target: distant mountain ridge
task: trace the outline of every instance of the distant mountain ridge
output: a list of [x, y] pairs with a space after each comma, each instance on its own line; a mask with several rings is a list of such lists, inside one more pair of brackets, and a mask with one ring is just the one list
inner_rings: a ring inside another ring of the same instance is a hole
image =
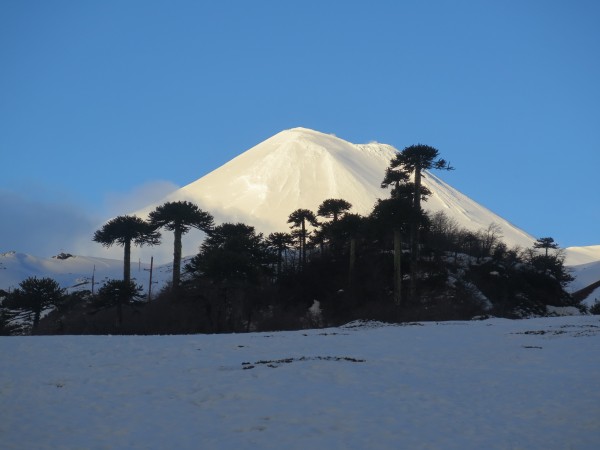
[[[71, 290], [92, 289], [92, 277], [96, 289], [105, 281], [109, 279], [121, 279], [123, 274], [123, 260], [94, 257], [70, 255], [66, 258], [53, 257], [49, 258], [42, 258], [27, 254], [12, 251], [0, 254], [0, 289], [11, 290], [17, 287], [21, 281], [29, 277], [35, 277], [40, 278], [49, 277], [57, 281], [61, 287]], [[158, 292], [171, 278], [172, 264], [153, 266], [153, 291]], [[132, 262], [131, 269], [132, 278], [146, 290], [149, 283], [149, 263], [140, 262]]]

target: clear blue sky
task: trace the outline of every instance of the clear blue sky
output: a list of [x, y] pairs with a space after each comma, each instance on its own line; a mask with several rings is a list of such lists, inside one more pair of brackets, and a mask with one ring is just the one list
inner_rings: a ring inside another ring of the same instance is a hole
[[155, 197], [170, 187], [187, 185], [259, 142], [284, 129], [300, 126], [328, 132], [357, 144], [377, 140], [401, 149], [417, 142], [435, 146], [457, 170], [440, 176], [459, 190], [535, 236], [552, 236], [563, 246], [600, 244], [600, 3], [596, 1], [484, 1], [160, 1], [49, 1], [5, 0], [0, 3], [0, 206], [3, 210], [0, 228], [0, 251], [15, 249], [41, 255], [58, 247], [69, 249], [68, 238], [111, 214], [129, 212], [126, 207]]

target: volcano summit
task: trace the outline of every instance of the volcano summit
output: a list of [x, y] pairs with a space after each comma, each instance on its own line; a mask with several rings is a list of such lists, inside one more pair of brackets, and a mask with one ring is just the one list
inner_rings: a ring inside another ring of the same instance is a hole
[[[244, 222], [265, 233], [288, 230], [287, 218], [291, 212], [298, 208], [305, 208], [315, 211], [326, 198], [343, 198], [353, 205], [352, 212], [368, 215], [377, 199], [389, 198], [389, 191], [380, 187], [387, 167], [397, 151], [393, 146], [378, 143], [354, 144], [332, 135], [304, 128], [293, 128], [279, 133], [251, 148], [217, 169], [169, 195], [159, 203], [148, 206], [135, 214], [144, 217], [159, 204], [169, 201], [188, 200], [214, 215], [216, 222]], [[433, 193], [423, 207], [430, 212], [443, 211], [465, 228], [476, 231], [495, 223], [499, 226], [507, 245], [531, 246], [535, 239], [530, 235], [459, 192], [431, 173], [425, 171], [422, 184]]]

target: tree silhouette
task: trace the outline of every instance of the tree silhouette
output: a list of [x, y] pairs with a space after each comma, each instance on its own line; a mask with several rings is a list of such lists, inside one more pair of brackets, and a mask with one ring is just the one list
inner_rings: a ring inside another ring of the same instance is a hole
[[[544, 237], [536, 240], [532, 247], [535, 249], [545, 249], [545, 255], [535, 255], [531, 250], [530, 260], [531, 264], [546, 273], [550, 274], [564, 286], [574, 278], [568, 273], [564, 267], [564, 263], [565, 255], [553, 238], [549, 237]], [[550, 249], [559, 251], [549, 254]]]
[[401, 266], [402, 244], [402, 237], [412, 220], [417, 220], [412, 218], [413, 210], [409, 199], [398, 197], [382, 200], [378, 200], [370, 216], [373, 221], [386, 229], [393, 229], [393, 235], [394, 272], [393, 293], [394, 301], [397, 306], [402, 305], [402, 273]]
[[207, 232], [213, 227], [213, 217], [208, 213], [202, 210], [193, 203], [186, 201], [178, 201], [176, 202], [168, 202], [158, 207], [149, 214], [149, 221], [152, 226], [156, 228], [164, 228], [169, 231], [173, 231], [174, 235], [173, 267], [172, 280], [172, 285], [173, 289], [177, 288], [180, 282], [182, 249], [182, 235], [186, 233], [192, 228], [195, 228]]
[[415, 188], [413, 198], [413, 207], [419, 210], [422, 197], [421, 191], [422, 180], [422, 172], [425, 170], [437, 169], [435, 170], [454, 170], [446, 160], [438, 158], [439, 151], [433, 147], [421, 144], [417, 144], [405, 148], [400, 152], [395, 155], [390, 164], [390, 169], [403, 172], [407, 175], [413, 174]]
[[559, 247], [557, 243], [555, 242], [553, 238], [549, 237], [544, 237], [537, 239], [533, 246], [534, 248], [538, 249], [542, 248], [545, 249], [545, 256], [547, 259], [548, 255], [548, 250], [551, 249], [558, 249]]
[[281, 274], [283, 257], [283, 253], [292, 246], [294, 241], [292, 235], [288, 233], [279, 232], [275, 232], [268, 235], [266, 242], [267, 246], [273, 249], [277, 252], [277, 276], [279, 277]]
[[357, 214], [348, 213], [343, 215], [339, 220], [329, 223], [323, 228], [333, 241], [343, 241], [348, 243], [349, 249], [348, 281], [351, 286], [353, 284], [355, 263], [356, 263], [356, 249], [357, 239], [364, 231], [366, 227], [366, 218]]
[[307, 222], [313, 226], [318, 226], [318, 222], [314, 213], [307, 209], [297, 209], [290, 214], [287, 223], [291, 223], [291, 229], [297, 228], [299, 232], [300, 242], [300, 248], [302, 267], [306, 266], [306, 241], [307, 235], [306, 224]]
[[351, 209], [352, 205], [345, 200], [341, 199], [325, 199], [322, 203], [318, 208], [317, 215], [321, 217], [330, 218], [335, 222], [346, 212]]
[[136, 216], [124, 215], [126, 216], [119, 216], [109, 221], [99, 230], [94, 233], [93, 240], [101, 244], [107, 248], [115, 244], [124, 247], [124, 268], [123, 281], [127, 283], [131, 282], [130, 270], [131, 248], [132, 243], [138, 246], [147, 245], [156, 245], [160, 243], [160, 233], [154, 229], [151, 225], [142, 219]]
[[262, 274], [266, 272], [269, 261], [269, 257], [262, 233], [256, 233], [254, 227], [241, 223], [224, 223], [213, 228], [209, 233], [207, 238], [201, 245], [199, 254], [194, 257], [186, 267], [186, 270], [193, 273], [197, 276], [208, 278], [217, 282], [243, 281], [253, 283], [258, 282]]
[[399, 170], [395, 170], [390, 167], [388, 167], [385, 174], [384, 179], [381, 184], [381, 188], [387, 188], [392, 186], [391, 196], [396, 197], [401, 185], [405, 185], [409, 183], [410, 177], [409, 173]]
[[123, 318], [122, 305], [137, 302], [135, 301], [141, 302], [142, 285], [136, 285], [130, 281], [127, 282], [123, 280], [108, 280], [99, 290], [93, 305], [97, 308], [108, 308], [116, 306], [117, 312], [117, 317], [118, 325], [121, 326], [123, 322]]
[[[404, 148], [401, 152], [397, 153], [391, 161], [382, 186], [387, 183], [388, 186], [391, 180], [401, 179], [408, 175], [413, 174], [414, 186], [412, 189], [412, 206], [416, 214], [412, 216], [416, 218], [420, 214], [421, 208], [421, 200], [424, 200], [430, 192], [422, 188], [422, 172], [425, 170], [437, 169], [435, 170], [454, 170], [447, 161], [439, 157], [439, 151], [433, 147], [421, 144], [417, 144]], [[419, 227], [418, 222], [411, 222], [411, 266], [410, 297], [413, 301], [416, 296], [416, 280], [418, 269]], [[395, 189], [399, 188], [401, 181], [396, 184]]]
[[55, 280], [48, 278], [43, 278], [29, 277], [21, 282], [18, 288], [8, 294], [6, 302], [3, 306], [16, 310], [20, 310], [33, 315], [33, 319], [32, 332], [37, 329], [42, 313], [47, 307], [58, 305], [64, 297], [64, 291]]

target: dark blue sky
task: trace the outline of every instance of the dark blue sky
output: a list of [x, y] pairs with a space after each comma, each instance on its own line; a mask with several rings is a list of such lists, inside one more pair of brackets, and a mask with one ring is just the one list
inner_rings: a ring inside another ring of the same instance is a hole
[[[3, 209], [16, 204], [35, 206], [69, 220], [68, 209], [85, 223], [129, 211], [124, 208], [148, 201], [165, 187], [187, 185], [259, 142], [284, 129], [300, 126], [328, 132], [357, 144], [377, 140], [401, 149], [417, 142], [435, 146], [457, 169], [440, 175], [445, 181], [535, 236], [553, 236], [562, 246], [599, 244], [600, 88], [600, 3], [593, 1], [252, 1], [107, 1], [97, 2], [63, 1], [4, 1], [0, 5], [0, 190]], [[11, 229], [0, 230], [0, 250], [36, 251], [19, 247], [54, 229], [36, 229], [27, 215], [16, 212]]]

